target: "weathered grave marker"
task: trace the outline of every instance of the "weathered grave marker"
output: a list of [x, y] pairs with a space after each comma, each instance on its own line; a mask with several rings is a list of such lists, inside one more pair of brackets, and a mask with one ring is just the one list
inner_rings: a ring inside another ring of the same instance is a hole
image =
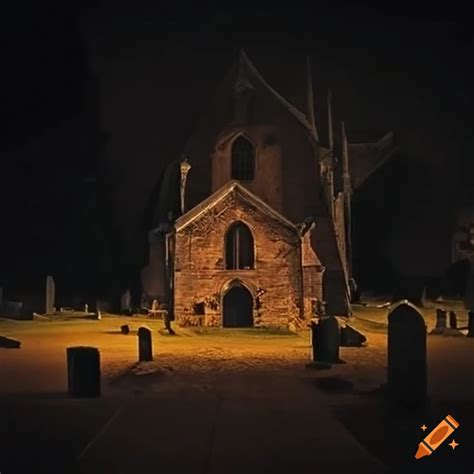
[[130, 333], [130, 329], [128, 325], [123, 325], [119, 328], [121, 329], [121, 333], [127, 335]]
[[151, 330], [145, 327], [140, 327], [138, 330], [138, 335], [139, 357], [139, 361], [149, 361], [153, 360], [152, 351], [152, 335]]
[[341, 338], [337, 319], [332, 316], [319, 318], [317, 321], [311, 321], [311, 334], [313, 353], [313, 362], [330, 363], [328, 364], [340, 362], [339, 354], [340, 338]]
[[101, 394], [101, 381], [100, 358], [100, 354], [98, 349], [93, 347], [82, 347], [71, 347], [66, 349], [67, 355], [68, 385], [68, 393], [74, 397], [99, 397]]
[[130, 312], [131, 310], [131, 295], [129, 289], [128, 291], [128, 288], [126, 292], [122, 294], [121, 299], [121, 311], [124, 312]]
[[45, 310], [46, 314], [53, 314], [54, 312], [55, 296], [55, 284], [54, 280], [52, 276], [47, 276], [46, 283], [46, 306]]
[[341, 340], [340, 345], [344, 347], [360, 347], [364, 345], [367, 341], [367, 337], [362, 333], [348, 324], [343, 325], [345, 326], [341, 326], [340, 331]]
[[436, 311], [435, 327], [430, 331], [430, 334], [433, 335], [439, 334], [443, 334], [447, 328], [447, 313], [444, 309], [437, 308]]
[[415, 306], [405, 300], [395, 305], [388, 313], [388, 343], [387, 356], [388, 360], [387, 375], [387, 386], [389, 398], [393, 402], [407, 406], [417, 406], [422, 405], [426, 402], [427, 392], [427, 367], [426, 344], [426, 327], [424, 319]]
[[0, 337], [0, 347], [3, 348], [11, 349], [20, 348], [21, 346], [21, 342], [7, 337], [1, 336]]

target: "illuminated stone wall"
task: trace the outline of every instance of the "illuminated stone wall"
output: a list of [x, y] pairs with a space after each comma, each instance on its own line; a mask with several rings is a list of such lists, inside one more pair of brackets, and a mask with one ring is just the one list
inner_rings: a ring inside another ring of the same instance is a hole
[[[233, 190], [223, 199], [176, 233], [175, 260], [175, 316], [179, 325], [197, 325], [200, 319], [206, 326], [222, 326], [222, 299], [230, 283], [237, 278], [251, 291], [254, 301], [253, 317], [255, 326], [260, 327], [270, 326], [287, 327], [291, 321], [297, 325], [302, 315], [302, 282], [300, 238], [297, 231], [268, 216], [257, 207], [249, 203]], [[249, 227], [253, 235], [255, 248], [255, 262], [254, 269], [246, 270], [226, 270], [225, 265], [225, 235], [228, 227], [236, 221], [241, 221]], [[195, 311], [196, 305], [205, 311], [205, 315], [200, 317]]]

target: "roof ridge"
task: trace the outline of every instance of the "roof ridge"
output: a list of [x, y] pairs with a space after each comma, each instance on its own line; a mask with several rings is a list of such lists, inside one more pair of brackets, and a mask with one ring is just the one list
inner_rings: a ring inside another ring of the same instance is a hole
[[176, 220], [175, 225], [176, 230], [182, 230], [204, 213], [213, 207], [222, 199], [235, 189], [245, 198], [251, 201], [272, 216], [272, 217], [288, 227], [297, 231], [297, 226], [265, 202], [236, 180], [230, 180], [209, 196]]
[[300, 111], [297, 107], [292, 104], [274, 89], [263, 77], [255, 66], [248, 57], [246, 53], [242, 49], [240, 53], [243, 60], [244, 60], [251, 71], [268, 91], [294, 116], [297, 120], [309, 130], [317, 142], [319, 142], [318, 135], [316, 129], [308, 120], [304, 113]]

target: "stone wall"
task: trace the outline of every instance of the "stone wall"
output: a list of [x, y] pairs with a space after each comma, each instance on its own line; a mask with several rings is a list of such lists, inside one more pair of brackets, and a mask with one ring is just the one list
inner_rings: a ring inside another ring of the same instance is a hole
[[282, 161], [281, 150], [278, 142], [279, 138], [275, 127], [265, 126], [240, 126], [236, 127], [228, 127], [218, 136], [215, 151], [211, 156], [212, 178], [212, 193], [231, 180], [232, 144], [241, 134], [255, 146], [255, 179], [245, 183], [247, 188], [280, 213], [283, 212], [282, 173]]
[[[175, 264], [174, 286], [175, 290], [175, 316], [179, 324], [192, 325], [201, 320], [208, 326], [222, 326], [221, 310], [223, 296], [234, 280], [238, 280], [251, 291], [254, 301], [254, 326], [287, 326], [291, 322], [302, 317], [302, 287], [300, 238], [297, 231], [268, 216], [257, 207], [245, 200], [237, 191], [233, 190], [220, 201], [186, 226], [176, 231]], [[249, 227], [253, 235], [255, 248], [255, 267], [250, 270], [226, 270], [225, 265], [225, 234], [230, 225], [236, 221], [241, 221]], [[201, 316], [195, 313], [203, 310], [205, 314]]]

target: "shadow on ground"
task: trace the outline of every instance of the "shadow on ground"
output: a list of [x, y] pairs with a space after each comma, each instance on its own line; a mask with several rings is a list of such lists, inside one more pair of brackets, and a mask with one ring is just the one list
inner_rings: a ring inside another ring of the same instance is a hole
[[75, 400], [67, 398], [64, 394], [47, 394], [42, 396], [6, 397], [0, 398], [0, 441], [1, 451], [0, 468], [2, 473], [13, 474], [39, 473], [43, 474], [79, 474], [77, 458], [87, 444], [113, 414], [116, 408], [112, 402], [101, 399], [89, 399]]

